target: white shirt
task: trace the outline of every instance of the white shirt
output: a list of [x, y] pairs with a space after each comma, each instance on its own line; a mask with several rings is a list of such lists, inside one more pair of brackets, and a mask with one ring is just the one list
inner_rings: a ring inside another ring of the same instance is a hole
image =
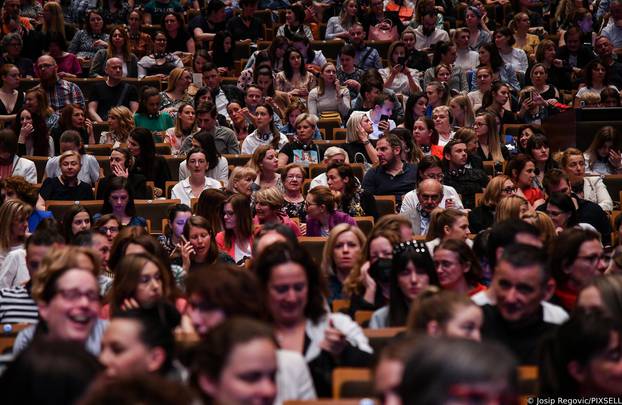
[[[173, 188], [171, 194], [171, 199], [179, 199], [181, 203], [186, 205], [191, 206], [191, 199], [200, 197], [192, 193], [192, 188], [189, 179], [184, 179], [176, 184]], [[205, 176], [205, 182], [203, 186], [202, 191], [206, 189], [219, 189], [223, 187], [220, 182], [211, 178]]]
[[300, 354], [293, 351], [285, 350], [277, 350], [277, 362], [278, 366], [276, 379], [277, 391], [277, 396], [273, 405], [280, 405], [286, 401], [295, 400], [312, 400], [317, 398], [310, 372], [304, 358]]
[[504, 62], [505, 63], [511, 65], [515, 72], [520, 72], [524, 74], [528, 67], [528, 59], [526, 54], [524, 50], [517, 48], [511, 48], [511, 52], [504, 54], [499, 52]]
[[416, 42], [415, 47], [418, 50], [422, 50], [430, 48], [435, 44], [441, 41], [449, 42], [449, 34], [445, 31], [436, 27], [433, 32], [428, 36], [424, 35], [423, 31], [423, 27], [422, 25], [415, 29]]
[[26, 252], [24, 248], [20, 247], [17, 249], [13, 250], [7, 254], [0, 269], [0, 288], [10, 288], [23, 285], [30, 280], [29, 272], [26, 266]]
[[[224, 156], [220, 156], [217, 166], [209, 169], [206, 173], [206, 176], [219, 181], [222, 181], [225, 186], [227, 185], [229, 174], [228, 161]], [[190, 174], [187, 167], [187, 161], [185, 160], [180, 163], [179, 170], [179, 179], [187, 179]]]
[[[543, 308], [543, 321], [559, 325], [569, 319], [568, 313], [561, 307], [543, 300], [541, 304]], [[489, 289], [477, 293], [470, 297], [473, 302], [480, 306], [488, 305], [495, 305], [495, 298], [490, 296], [491, 290]]]
[[[241, 149], [241, 154], [253, 154], [256, 148], [262, 145], [270, 144], [272, 142], [273, 136], [271, 133], [266, 140], [261, 139], [259, 135], [258, 130], [255, 130], [245, 138], [242, 144]], [[279, 132], [280, 137], [278, 145], [279, 151], [288, 141], [286, 136]]]
[[457, 55], [455, 63], [456, 66], [460, 66], [464, 71], [473, 70], [479, 65], [479, 55], [478, 53], [467, 48], [467, 49], [457, 49]]

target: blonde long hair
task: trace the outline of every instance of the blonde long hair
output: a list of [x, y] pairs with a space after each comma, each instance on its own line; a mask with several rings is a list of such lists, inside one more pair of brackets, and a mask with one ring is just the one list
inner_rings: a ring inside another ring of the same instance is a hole
[[323, 257], [321, 265], [321, 269], [325, 277], [336, 275], [336, 270], [334, 267], [334, 249], [338, 238], [344, 233], [351, 232], [355, 235], [361, 247], [361, 252], [367, 240], [363, 232], [356, 226], [344, 223], [336, 225], [330, 232], [323, 249]]
[[119, 121], [119, 130], [115, 132], [117, 138], [120, 143], [126, 143], [129, 136], [130, 132], [134, 129], [135, 125], [132, 112], [128, 108], [124, 106], [113, 106], [109, 111], [109, 116], [114, 115]]

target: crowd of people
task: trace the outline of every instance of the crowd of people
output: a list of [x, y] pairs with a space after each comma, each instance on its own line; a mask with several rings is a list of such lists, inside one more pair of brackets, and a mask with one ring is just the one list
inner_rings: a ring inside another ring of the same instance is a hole
[[[523, 393], [517, 379], [517, 366], [537, 366], [537, 395], [549, 397], [622, 397], [622, 222], [618, 198], [605, 184], [605, 176], [622, 173], [622, 141], [612, 109], [611, 124], [595, 131], [586, 150], [570, 147], [560, 150], [545, 128], [548, 119], [572, 109], [621, 108], [622, 0], [581, 1], [317, 0], [206, 0], [4, 0], [1, 11], [0, 98], [0, 320], [5, 332], [18, 331], [11, 353], [0, 357], [2, 403], [278, 404], [333, 396], [332, 372], [341, 366], [374, 369], [368, 392], [384, 404], [514, 404]], [[135, 200], [171, 199], [166, 218], [152, 218]], [[368, 338], [369, 330], [391, 328], [398, 333], [378, 346]], [[110, 147], [108, 163], [89, 153], [99, 144]], [[54, 201], [76, 202], [55, 217], [49, 207]], [[516, 135], [505, 134], [507, 124], [515, 124]], [[80, 204], [91, 199], [102, 205]]]

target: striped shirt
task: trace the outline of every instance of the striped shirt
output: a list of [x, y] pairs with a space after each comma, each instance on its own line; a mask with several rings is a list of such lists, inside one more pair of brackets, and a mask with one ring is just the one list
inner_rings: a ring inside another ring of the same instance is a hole
[[29, 290], [21, 286], [16, 287], [0, 289], [0, 323], [38, 323], [38, 309], [36, 303], [32, 298]]

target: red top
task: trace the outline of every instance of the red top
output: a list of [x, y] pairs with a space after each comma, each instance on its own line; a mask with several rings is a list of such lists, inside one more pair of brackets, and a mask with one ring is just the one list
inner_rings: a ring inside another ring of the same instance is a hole
[[538, 188], [534, 187], [530, 187], [530, 188], [520, 190], [523, 192], [523, 193], [525, 197], [532, 206], [537, 200], [544, 199], [544, 195], [542, 191]]

